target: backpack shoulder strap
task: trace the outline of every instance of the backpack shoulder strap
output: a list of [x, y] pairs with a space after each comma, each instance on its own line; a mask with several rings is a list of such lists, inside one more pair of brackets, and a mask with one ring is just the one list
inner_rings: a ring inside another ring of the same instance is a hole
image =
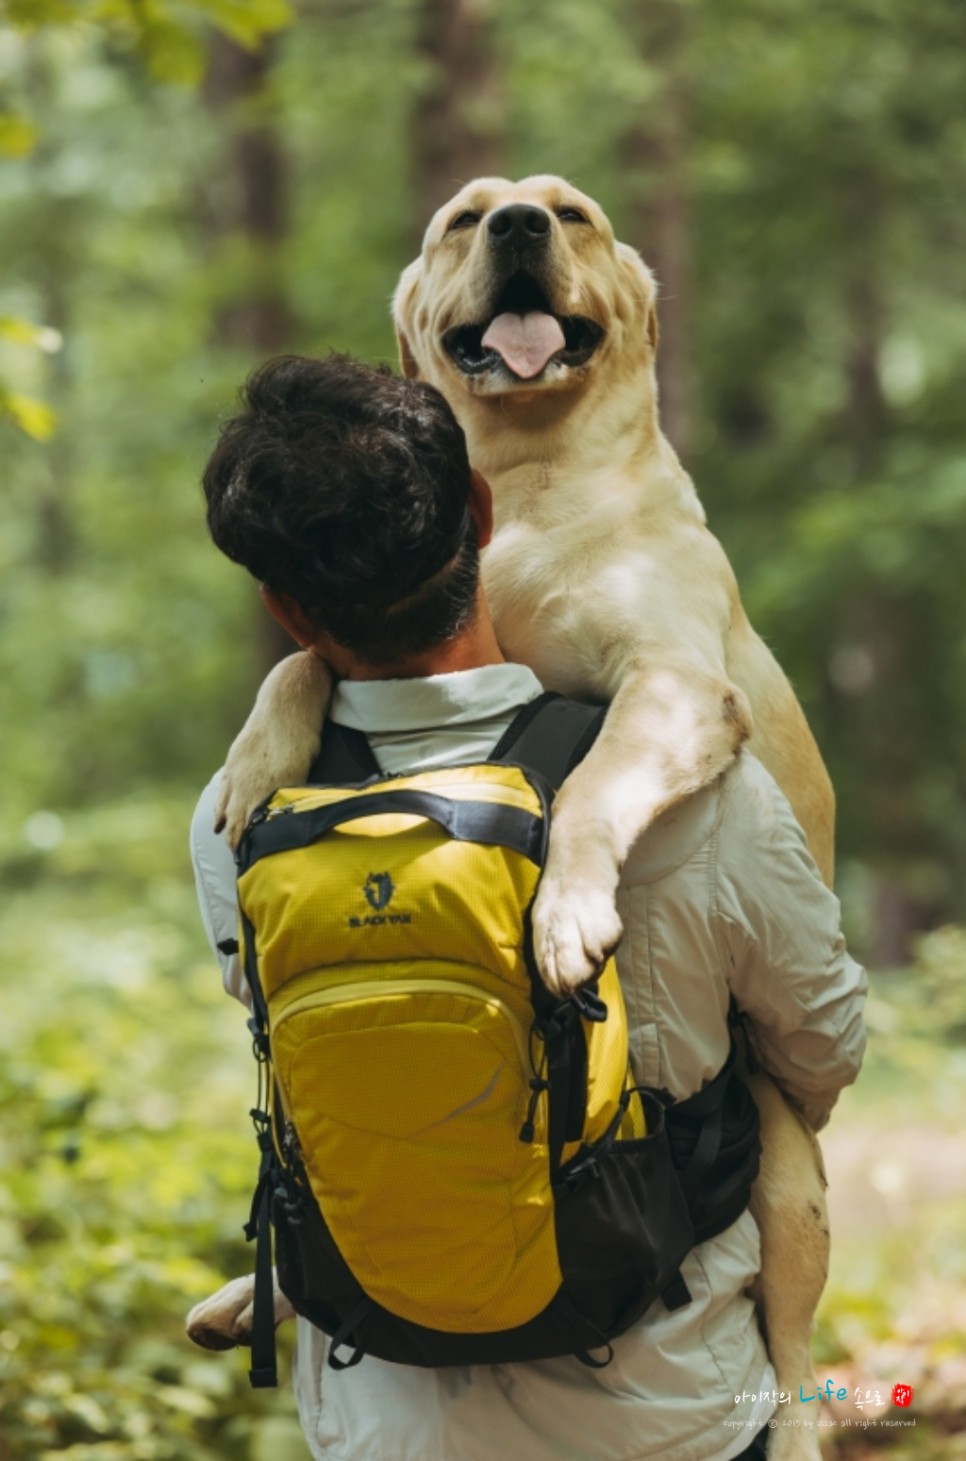
[[[545, 692], [520, 710], [487, 759], [492, 762], [518, 764], [542, 774], [556, 791], [570, 772], [584, 757], [595, 740], [606, 713], [606, 707], [589, 705], [567, 699], [553, 692]], [[359, 730], [328, 720], [325, 724], [320, 751], [306, 778], [310, 784], [343, 785], [366, 781], [382, 773], [366, 736]]]
[[327, 719], [323, 731], [320, 751], [313, 764], [306, 779], [308, 783], [338, 786], [362, 782], [383, 774], [364, 732]]
[[546, 692], [524, 706], [504, 733], [488, 760], [492, 762], [517, 764], [542, 774], [556, 791], [569, 774], [588, 752], [599, 732], [607, 707], [586, 704], [568, 699], [553, 692]]

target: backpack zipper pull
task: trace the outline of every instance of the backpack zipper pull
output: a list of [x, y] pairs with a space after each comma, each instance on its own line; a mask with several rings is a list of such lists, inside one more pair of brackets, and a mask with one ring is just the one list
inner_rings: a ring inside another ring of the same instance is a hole
[[519, 1141], [532, 1144], [535, 1134], [535, 1119], [536, 1107], [542, 1092], [549, 1089], [550, 1085], [549, 1081], [536, 1076], [530, 1078], [529, 1085], [531, 1094], [528, 1105], [526, 1118], [519, 1133]]

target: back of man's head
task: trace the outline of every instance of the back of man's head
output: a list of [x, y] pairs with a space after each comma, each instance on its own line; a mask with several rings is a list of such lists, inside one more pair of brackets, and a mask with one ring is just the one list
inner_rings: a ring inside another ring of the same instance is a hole
[[388, 664], [432, 648], [459, 632], [472, 619], [478, 575], [478, 538], [468, 507], [471, 475], [463, 433], [442, 395], [424, 383], [400, 379], [386, 367], [370, 368], [345, 356], [333, 355], [322, 361], [293, 355], [270, 361], [251, 375], [243, 393], [243, 411], [226, 423], [203, 475], [210, 533], [218, 547], [276, 594], [290, 596], [315, 626], [370, 665]]

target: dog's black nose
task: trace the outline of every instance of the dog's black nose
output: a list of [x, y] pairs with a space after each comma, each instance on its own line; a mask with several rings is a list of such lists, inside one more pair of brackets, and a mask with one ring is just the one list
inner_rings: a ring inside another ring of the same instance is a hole
[[506, 206], [493, 213], [488, 219], [487, 226], [489, 241], [496, 246], [505, 246], [518, 249], [546, 244], [550, 236], [551, 218], [546, 210], [532, 205], [516, 204]]

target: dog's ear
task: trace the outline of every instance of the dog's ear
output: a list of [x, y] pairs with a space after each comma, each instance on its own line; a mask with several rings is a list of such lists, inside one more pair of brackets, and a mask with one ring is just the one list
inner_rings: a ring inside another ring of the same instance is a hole
[[637, 251], [625, 244], [619, 242], [616, 247], [619, 264], [633, 291], [633, 296], [637, 299], [652, 352], [657, 353], [659, 331], [656, 302], [657, 291], [654, 276]]
[[418, 286], [421, 273], [421, 260], [417, 259], [402, 273], [393, 298], [392, 311], [400, 363], [404, 376], [408, 379], [419, 378], [419, 368], [410, 344], [411, 326], [411, 312]]

